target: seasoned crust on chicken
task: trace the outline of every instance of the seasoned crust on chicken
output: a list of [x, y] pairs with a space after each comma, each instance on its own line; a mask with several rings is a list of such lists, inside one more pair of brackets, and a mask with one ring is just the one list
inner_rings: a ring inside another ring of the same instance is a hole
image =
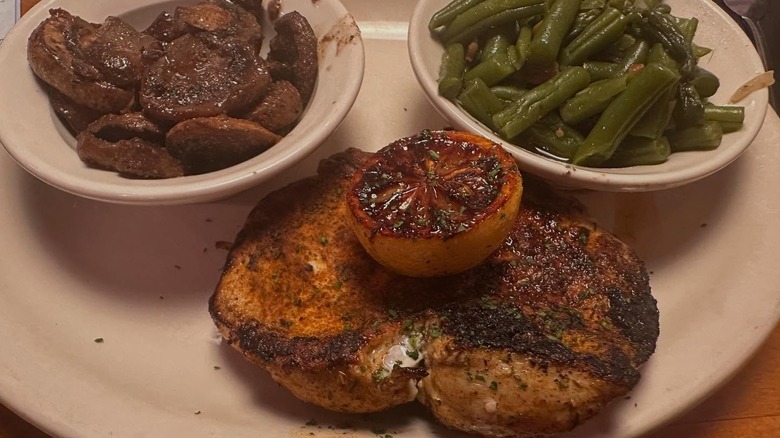
[[393, 275], [369, 257], [346, 224], [344, 195], [352, 173], [369, 155], [353, 149], [322, 161], [318, 176], [302, 180], [267, 196], [254, 208], [229, 254], [222, 277], [210, 302], [211, 316], [227, 341], [301, 399], [342, 412], [373, 412], [416, 399], [428, 406], [437, 418], [450, 427], [491, 436], [529, 436], [566, 431], [596, 414], [607, 402], [629, 391], [639, 380], [638, 368], [653, 353], [658, 333], [658, 313], [643, 264], [629, 247], [588, 220], [580, 203], [554, 193], [541, 183], [526, 178], [523, 206], [515, 226], [503, 245], [480, 266], [453, 277], [417, 279]]

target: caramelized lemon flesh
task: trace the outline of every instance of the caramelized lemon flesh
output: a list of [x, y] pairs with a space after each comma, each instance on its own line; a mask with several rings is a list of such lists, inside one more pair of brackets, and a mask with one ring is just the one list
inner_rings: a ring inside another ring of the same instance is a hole
[[478, 135], [459, 131], [425, 131], [418, 135], [397, 140], [384, 148], [355, 173], [347, 193], [348, 219], [351, 227], [366, 250], [372, 257], [387, 268], [403, 275], [418, 277], [429, 277], [455, 274], [476, 266], [496, 249], [509, 233], [519, 211], [522, 192], [522, 179], [514, 159], [498, 145]]

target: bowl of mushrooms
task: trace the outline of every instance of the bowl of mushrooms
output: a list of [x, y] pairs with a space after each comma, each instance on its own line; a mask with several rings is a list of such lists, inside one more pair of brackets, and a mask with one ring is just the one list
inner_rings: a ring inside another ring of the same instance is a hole
[[87, 198], [123, 204], [179, 204], [217, 200], [254, 186], [307, 157], [339, 125], [353, 104], [363, 80], [364, 50], [358, 26], [338, 0], [267, 2], [252, 0], [159, 1], [155, 0], [100, 2], [87, 7], [77, 0], [53, 0], [39, 3], [13, 28], [0, 48], [0, 87], [4, 97], [0, 103], [0, 142], [23, 169], [56, 188]]

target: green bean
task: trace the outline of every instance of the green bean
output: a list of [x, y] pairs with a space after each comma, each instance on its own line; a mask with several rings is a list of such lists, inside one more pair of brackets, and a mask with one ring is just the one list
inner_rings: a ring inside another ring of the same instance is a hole
[[[586, 10], [578, 13], [567, 34], [564, 41], [567, 44], [577, 37], [591, 23], [600, 15], [602, 7], [596, 8], [586, 8]], [[580, 8], [581, 10], [585, 5], [585, 1], [583, 1]]]
[[743, 126], [743, 123], [729, 122], [718, 122], [721, 126], [723, 135], [724, 134], [734, 132], [741, 130]]
[[518, 99], [528, 92], [528, 90], [513, 86], [509, 85], [499, 85], [489, 88], [494, 95], [503, 100], [513, 101]]
[[644, 40], [638, 40], [628, 50], [620, 62], [623, 73], [627, 72], [632, 65], [639, 64], [646, 64], [648, 60], [650, 49], [650, 44]]
[[464, 80], [469, 81], [476, 78], [480, 78], [489, 86], [494, 85], [516, 72], [515, 68], [505, 52], [493, 56], [481, 62], [469, 70], [464, 75]]
[[448, 25], [460, 14], [485, 0], [454, 0], [443, 8], [436, 12], [431, 19], [428, 26], [431, 31], [439, 27]]
[[710, 121], [712, 122], [706, 122], [700, 125], [696, 125], [680, 130], [671, 131], [668, 136], [672, 152], [703, 150], [711, 150], [716, 148], [721, 144], [723, 132], [720, 122]]
[[505, 53], [507, 49], [510, 45], [510, 41], [503, 33], [498, 33], [490, 37], [486, 40], [482, 47], [482, 52], [480, 58], [481, 62], [482, 61], [486, 60], [500, 53]]
[[704, 121], [704, 103], [692, 83], [688, 82], [682, 82], [678, 88], [677, 99], [677, 104], [674, 113], [675, 125], [677, 128], [686, 127], [698, 124]]
[[634, 0], [608, 0], [607, 4], [611, 7], [615, 8], [623, 12], [629, 9], [633, 6]]
[[445, 48], [440, 67], [438, 86], [438, 90], [439, 94], [449, 99], [454, 99], [460, 92], [463, 86], [463, 77], [466, 66], [465, 57], [465, 50], [462, 44], [453, 44]]
[[698, 66], [690, 80], [697, 92], [702, 98], [707, 98], [712, 96], [716, 93], [720, 86], [720, 81], [714, 74]]
[[659, 64], [648, 64], [636, 78], [627, 84], [626, 90], [613, 100], [603, 112], [572, 160], [573, 164], [595, 166], [601, 164], [611, 157], [620, 142], [624, 139], [631, 129], [655, 101], [681, 78], [677, 72]]
[[671, 56], [680, 63], [680, 71], [684, 78], [691, 75], [694, 71], [697, 65], [697, 59], [693, 52], [692, 45], [674, 24], [671, 20], [669, 15], [653, 10], [645, 10], [641, 12], [642, 19], [638, 23], [644, 35], [655, 42], [661, 43]]
[[713, 121], [735, 123], [743, 123], [745, 115], [744, 107], [740, 106], [718, 106], [710, 104], [704, 106], [704, 112], [706, 120]]
[[624, 32], [614, 43], [611, 44], [599, 53], [599, 57], [614, 57], [615, 62], [621, 61], [625, 57], [629, 50], [631, 50], [637, 42], [637, 38]]
[[[479, 26], [480, 30], [466, 39], [472, 38], [482, 31], [528, 16], [544, 12], [545, 8], [544, 0], [486, 0], [479, 3], [458, 15], [449, 25], [445, 27], [441, 35], [442, 39], [447, 43], [454, 42], [465, 42], [460, 36], [476, 26]], [[503, 14], [518, 10], [524, 12], [508, 20]], [[497, 22], [496, 17], [504, 17]], [[534, 13], [529, 15], [529, 11]]]
[[654, 6], [653, 10], [664, 14], [670, 14], [671, 12], [671, 6], [670, 6], [666, 4], [660, 3], [655, 7]]
[[584, 89], [579, 92], [560, 107], [559, 113], [564, 122], [571, 124], [578, 124], [602, 112], [612, 100], [616, 96], [625, 90], [627, 85], [627, 74], [613, 79], [606, 79], [594, 82]]
[[548, 11], [534, 35], [530, 47], [528, 57], [528, 61], [535, 64], [550, 64], [554, 63], [557, 57], [564, 39], [578, 12], [581, 2], [580, 0], [553, 0]]
[[513, 138], [551, 111], [559, 106], [579, 91], [590, 84], [590, 75], [583, 67], [574, 67], [564, 70], [554, 77], [531, 90], [509, 107], [494, 115], [493, 120], [501, 135], [506, 139]]
[[679, 69], [678, 63], [670, 56], [661, 43], [655, 43], [651, 48], [648, 57], [648, 63], [658, 63], [675, 70]]
[[525, 131], [522, 136], [522, 141], [558, 158], [568, 161], [573, 155], [579, 147], [583, 140], [583, 137], [577, 130], [566, 124], [556, 117], [550, 120], [546, 117], [539, 122], [534, 124]]
[[584, 62], [582, 66], [589, 72], [593, 81], [612, 78], [619, 76], [622, 70], [621, 65], [616, 63], [599, 61], [587, 61], [589, 62]]
[[466, 82], [466, 85], [463, 91], [458, 97], [458, 101], [464, 109], [478, 120], [493, 130], [492, 115], [504, 108], [504, 103], [493, 94], [483, 80], [479, 78], [475, 78]]
[[519, 34], [515, 46], [517, 53], [518, 57], [518, 61], [521, 65], [516, 69], [520, 70], [527, 60], [533, 35], [533, 32], [530, 26], [522, 26], [519, 31]]
[[623, 34], [628, 24], [628, 18], [615, 8], [605, 8], [604, 12], [593, 22], [576, 38], [563, 49], [559, 55], [559, 62], [563, 65], [577, 65], [582, 63], [590, 56], [605, 48], [619, 39]]
[[666, 161], [671, 153], [670, 143], [666, 137], [661, 137], [656, 139], [628, 136], [620, 145], [606, 164], [610, 167], [622, 167], [660, 164]]
[[607, 2], [606, 0], [583, 0], [580, 9], [583, 10], [591, 10], [596, 9], [601, 10], [606, 6]]
[[667, 12], [668, 17], [677, 28], [680, 32], [685, 38], [688, 43], [692, 43], [694, 37], [697, 30], [699, 21], [696, 17], [686, 18], [678, 17], [671, 15]]
[[692, 43], [692, 47], [693, 53], [694, 55], [697, 59], [707, 55], [712, 52], [712, 49], [705, 47], [700, 46], [694, 43]]
[[631, 130], [629, 134], [630, 136], [647, 138], [652, 139], [658, 139], [662, 136], [670, 121], [676, 104], [676, 96], [677, 92], [675, 88], [670, 88], [653, 104]]

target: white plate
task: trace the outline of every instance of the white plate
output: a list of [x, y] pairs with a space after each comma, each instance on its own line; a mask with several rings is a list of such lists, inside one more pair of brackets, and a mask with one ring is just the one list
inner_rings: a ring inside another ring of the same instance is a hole
[[[755, 92], [739, 103], [745, 107], [745, 123], [740, 131], [724, 135], [721, 145], [715, 150], [674, 153], [665, 163], [648, 166], [634, 166], [622, 168], [596, 168], [571, 165], [524, 149], [503, 140], [452, 102], [438, 95], [437, 81], [443, 46], [428, 29], [428, 21], [433, 14], [450, 0], [421, 0], [416, 5], [410, 28], [410, 50], [413, 68], [428, 97], [437, 109], [456, 127], [477, 132], [505, 146], [518, 160], [522, 169], [536, 174], [564, 187], [611, 191], [646, 191], [670, 188], [696, 181], [718, 171], [731, 163], [743, 153], [760, 129], [768, 106], [768, 91], [764, 89]], [[762, 61], [748, 38], [735, 22], [713, 2], [706, 0], [667, 0], [674, 14], [681, 17], [696, 17], [700, 20], [695, 40], [701, 46], [713, 48], [712, 52], [699, 60], [699, 65], [715, 73], [721, 81], [719, 91], [708, 100], [719, 105], [726, 104], [732, 93], [740, 86], [764, 70]]]
[[[214, 247], [217, 241], [232, 241], [252, 205], [267, 191], [313, 172], [317, 160], [350, 145], [374, 150], [399, 137], [444, 124], [421, 93], [408, 62], [403, 23], [415, 1], [371, 2], [354, 0], [346, 3], [362, 24], [367, 56], [366, 80], [353, 110], [332, 137], [313, 155], [266, 186], [217, 203], [149, 208], [104, 204], [69, 195], [36, 181], [0, 152], [0, 240], [3, 250], [0, 266], [0, 401], [49, 433], [66, 437], [256, 437], [355, 436], [375, 437], [380, 429], [397, 437], [447, 436], [420, 407], [412, 404], [384, 414], [357, 416], [333, 414], [298, 401], [228, 346], [218, 344], [206, 305], [227, 253]], [[780, 119], [773, 112], [750, 150], [724, 172], [682, 188], [654, 193], [581, 195], [604, 226], [619, 232], [646, 259], [661, 312], [661, 334], [656, 354], [642, 370], [644, 376], [629, 400], [621, 399], [574, 435], [580, 437], [632, 437], [655, 427], [696, 404], [732, 375], [762, 342], [780, 316], [780, 277], [775, 254], [780, 241], [780, 199], [774, 191], [780, 186]]]

